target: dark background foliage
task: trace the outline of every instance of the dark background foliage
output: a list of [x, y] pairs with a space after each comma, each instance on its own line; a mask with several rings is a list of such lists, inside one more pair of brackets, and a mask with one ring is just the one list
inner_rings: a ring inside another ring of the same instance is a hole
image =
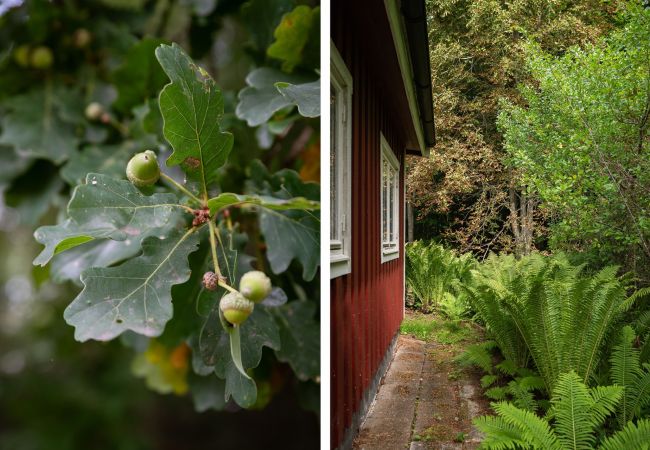
[[[239, 92], [246, 87], [246, 76], [257, 67], [286, 68], [282, 59], [266, 54], [283, 16], [302, 3], [313, 8], [318, 2], [241, 0], [35, 1], [2, 2], [0, 6], [0, 186], [3, 201], [0, 211], [0, 374], [0, 449], [31, 449], [118, 448], [123, 449], [234, 448], [317, 448], [319, 440], [318, 380], [299, 381], [287, 363], [280, 363], [268, 348], [257, 371], [259, 398], [253, 410], [243, 410], [231, 402], [221, 411], [196, 412], [192, 399], [210, 407], [209, 395], [195, 392], [180, 396], [156, 394], [131, 372], [135, 352], [119, 341], [81, 344], [73, 340], [73, 330], [62, 318], [63, 310], [79, 291], [78, 274], [89, 254], [83, 252], [41, 268], [31, 264], [42, 247], [32, 239], [35, 227], [60, 221], [72, 188], [92, 170], [123, 178], [126, 162], [134, 152], [156, 147], [162, 157], [171, 151], [162, 137], [156, 99], [167, 80], [152, 52], [160, 42], [176, 42], [211, 73], [223, 91], [226, 112], [221, 126], [236, 135], [231, 161], [218, 172], [222, 191], [244, 192], [259, 159], [270, 173], [287, 167], [299, 171], [303, 181], [318, 181], [319, 141], [318, 118], [305, 118], [284, 107], [253, 127], [235, 114]], [[273, 278], [293, 299], [301, 295], [318, 305], [318, 275], [311, 281], [302, 280], [302, 266], [294, 261], [287, 271]], [[291, 70], [293, 76], [312, 73], [318, 63], [318, 32], [313, 30], [300, 59]], [[267, 264], [258, 228], [248, 215], [238, 217], [249, 238], [248, 250], [262, 265]], [[90, 102], [99, 102], [107, 115], [97, 122], [84, 116], [84, 110]], [[51, 66], [40, 68], [32, 60], [41, 46], [51, 51]], [[29, 57], [25, 65], [16, 54], [27, 45]]]

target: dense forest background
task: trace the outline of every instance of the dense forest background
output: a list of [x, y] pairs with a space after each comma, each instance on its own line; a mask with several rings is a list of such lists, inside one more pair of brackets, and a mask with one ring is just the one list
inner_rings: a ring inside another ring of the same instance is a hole
[[[579, 252], [593, 264], [616, 263], [635, 271], [648, 283], [649, 246], [647, 165], [650, 142], [648, 138], [649, 80], [646, 43], [637, 41], [634, 51], [624, 37], [607, 38], [630, 22], [630, 16], [644, 10], [643, 2], [587, 0], [571, 1], [497, 1], [427, 0], [437, 140], [431, 159], [410, 158], [406, 193], [413, 208], [416, 239], [435, 237], [463, 252], [470, 251], [482, 259], [492, 252], [506, 251], [524, 255], [534, 249]], [[632, 64], [638, 64], [632, 75], [624, 71]]]

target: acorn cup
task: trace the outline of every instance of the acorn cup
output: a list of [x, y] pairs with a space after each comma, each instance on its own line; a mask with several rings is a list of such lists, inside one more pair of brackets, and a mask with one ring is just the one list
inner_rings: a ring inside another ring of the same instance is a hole
[[220, 308], [226, 320], [233, 325], [241, 325], [250, 315], [253, 311], [254, 307], [254, 303], [249, 300], [239, 293], [234, 292], [230, 292], [223, 297], [220, 302]]

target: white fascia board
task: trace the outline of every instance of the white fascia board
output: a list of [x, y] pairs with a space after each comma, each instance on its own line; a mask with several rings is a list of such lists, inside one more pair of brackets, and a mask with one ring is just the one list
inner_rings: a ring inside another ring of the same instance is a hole
[[407, 99], [413, 123], [415, 129], [420, 152], [425, 157], [429, 157], [429, 149], [425, 146], [424, 141], [423, 132], [415, 90], [414, 80], [408, 47], [408, 42], [403, 19], [399, 7], [399, 0], [384, 0], [386, 10], [397, 55], [404, 86], [406, 91]]

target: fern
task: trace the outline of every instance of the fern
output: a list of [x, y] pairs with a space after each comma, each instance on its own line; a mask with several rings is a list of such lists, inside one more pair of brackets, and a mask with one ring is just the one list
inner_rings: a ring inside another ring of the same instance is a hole
[[496, 346], [495, 341], [486, 341], [481, 343], [469, 345], [464, 352], [454, 358], [454, 361], [465, 366], [477, 366], [485, 372], [489, 374], [493, 374], [493, 358], [492, 351]]
[[[498, 417], [486, 416], [480, 417], [474, 420], [475, 427], [486, 435], [481, 448], [498, 449], [523, 448], [558, 449], [596, 449], [598, 428], [603, 424], [607, 417], [613, 413], [622, 395], [622, 388], [617, 386], [603, 386], [591, 389], [583, 383], [581, 377], [572, 371], [560, 376], [551, 402], [552, 406], [546, 418], [541, 418], [531, 412], [517, 407], [511, 403], [501, 402], [493, 404]], [[650, 430], [644, 420], [636, 427], [630, 422], [625, 428], [603, 442], [603, 448], [645, 448], [634, 445], [645, 441]]]
[[429, 312], [443, 305], [442, 312], [454, 320], [458, 319], [467, 314], [468, 308], [463, 296], [455, 287], [459, 282], [463, 282], [469, 275], [470, 270], [476, 263], [471, 254], [465, 254], [458, 256], [453, 251], [446, 249], [441, 245], [434, 242], [415, 241], [406, 245], [406, 282], [410, 290], [419, 303], [423, 311]]
[[575, 371], [585, 384], [589, 383], [603, 360], [605, 345], [625, 312], [644, 293], [639, 291], [628, 297], [626, 292], [629, 284], [629, 278], [617, 278], [618, 267], [610, 266], [592, 275], [583, 274], [584, 265], [572, 265], [565, 255], [559, 254], [549, 258], [535, 254], [515, 262], [506, 258], [491, 256], [486, 264], [473, 271], [471, 285], [466, 288], [468, 299], [506, 359], [520, 367], [525, 367], [530, 358], [545, 381], [547, 391], [552, 392], [561, 373]]
[[600, 448], [603, 450], [650, 450], [650, 420], [645, 419], [640, 421], [635, 425], [633, 422], [629, 422], [624, 428], [612, 436], [604, 440]]
[[552, 399], [552, 408], [551, 413], [555, 420], [555, 431], [559, 439], [566, 447], [574, 449], [587, 449], [594, 448], [595, 440], [594, 432], [604, 421], [608, 413], [612, 413], [621, 395], [622, 389], [614, 386], [604, 387], [593, 390], [589, 389], [575, 372], [570, 372], [561, 376]]
[[640, 362], [640, 351], [634, 347], [635, 333], [632, 327], [626, 326], [622, 329], [618, 343], [614, 346], [610, 360], [611, 364], [610, 373], [612, 382], [624, 388], [624, 394], [617, 413], [619, 424], [622, 428], [630, 419], [638, 416], [640, 410], [650, 402], [650, 365], [646, 364], [642, 366]]
[[489, 374], [484, 376], [480, 379], [481, 387], [485, 389], [488, 388], [494, 384], [500, 377], [497, 375], [493, 375]]
[[480, 448], [499, 449], [534, 448], [554, 450], [563, 449], [548, 423], [531, 412], [520, 409], [506, 401], [493, 404], [493, 408], [499, 416], [483, 416], [474, 420], [474, 424], [478, 430], [484, 433], [485, 437]]

